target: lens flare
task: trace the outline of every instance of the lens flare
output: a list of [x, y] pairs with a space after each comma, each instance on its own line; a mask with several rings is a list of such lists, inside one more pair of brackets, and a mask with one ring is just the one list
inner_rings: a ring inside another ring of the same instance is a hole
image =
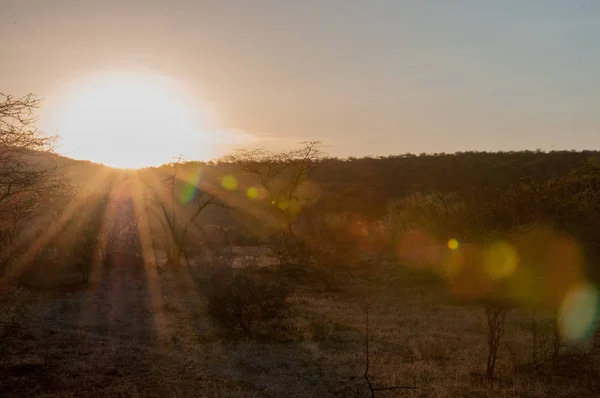
[[437, 241], [424, 230], [419, 228], [406, 230], [400, 237], [397, 246], [397, 250], [398, 256], [403, 263], [411, 267], [420, 268], [429, 268], [441, 261], [439, 249], [437, 250], [440, 245]]
[[582, 342], [591, 338], [597, 325], [599, 312], [600, 298], [597, 288], [587, 283], [578, 285], [570, 289], [566, 296], [560, 309], [560, 315], [559, 319], [561, 332], [565, 338], [572, 342]]
[[253, 187], [249, 187], [246, 192], [247, 197], [251, 199], [256, 199], [258, 196], [258, 192], [257, 188]]
[[179, 197], [180, 202], [184, 204], [189, 202], [195, 197], [197, 192], [200, 179], [201, 171], [200, 165], [198, 166], [191, 175], [190, 177], [185, 179], [184, 185], [180, 194], [180, 199]]
[[517, 252], [512, 245], [506, 242], [500, 242], [493, 243], [486, 251], [484, 258], [485, 267], [489, 275], [494, 279], [505, 279], [512, 275], [517, 267], [519, 261], [519, 257]]
[[547, 267], [546, 289], [553, 302], [560, 305], [570, 290], [575, 286], [581, 285], [585, 281], [584, 268], [585, 261], [583, 251], [581, 247], [575, 240], [566, 238], [559, 238], [549, 242], [545, 260]]
[[237, 181], [235, 177], [231, 175], [227, 175], [222, 179], [221, 184], [224, 188], [231, 191], [237, 188]]
[[457, 250], [459, 247], [459, 243], [457, 239], [451, 238], [453, 239], [448, 240], [447, 245], [449, 249], [453, 250]]

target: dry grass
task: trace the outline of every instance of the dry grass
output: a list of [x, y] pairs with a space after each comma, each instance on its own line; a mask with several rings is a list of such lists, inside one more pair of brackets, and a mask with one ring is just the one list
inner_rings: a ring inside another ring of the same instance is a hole
[[[442, 289], [414, 287], [375, 286], [355, 281], [336, 293], [323, 293], [309, 286], [299, 286], [291, 299], [297, 309], [291, 328], [283, 335], [260, 341], [228, 339], [210, 320], [189, 276], [185, 274], [147, 272], [141, 269], [124, 265], [99, 271], [87, 287], [78, 292], [47, 295], [37, 300], [37, 305], [30, 308], [20, 330], [2, 342], [4, 353], [0, 360], [0, 396], [139, 396], [276, 397], [367, 396], [366, 384], [362, 378], [364, 370], [364, 302], [375, 299], [370, 309], [371, 347], [371, 378], [376, 387], [416, 383], [418, 389], [380, 392], [383, 397], [406, 396], [433, 397], [596, 396], [589, 386], [573, 380], [543, 380], [515, 373], [509, 352], [502, 346], [498, 366], [499, 379], [491, 383], [485, 380], [486, 334], [480, 319], [481, 308], [453, 305]], [[524, 353], [528, 348], [528, 338], [521, 329], [522, 316], [513, 312], [507, 320], [507, 342], [514, 352]]]

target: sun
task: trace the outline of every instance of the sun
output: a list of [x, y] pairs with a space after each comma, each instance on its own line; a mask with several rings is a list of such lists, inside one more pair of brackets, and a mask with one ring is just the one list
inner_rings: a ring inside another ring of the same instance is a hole
[[159, 75], [136, 73], [108, 73], [74, 80], [63, 91], [55, 103], [47, 126], [58, 131], [61, 144], [59, 150], [66, 155], [78, 159], [85, 159], [120, 168], [136, 168], [163, 164], [180, 155], [192, 160], [206, 160], [215, 156], [216, 145], [219, 138], [208, 108], [187, 92], [181, 83]]

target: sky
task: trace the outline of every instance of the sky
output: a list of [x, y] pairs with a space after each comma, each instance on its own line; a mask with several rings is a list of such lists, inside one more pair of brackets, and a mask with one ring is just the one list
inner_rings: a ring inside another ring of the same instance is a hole
[[217, 124], [224, 131], [241, 131], [270, 145], [287, 144], [305, 140], [321, 139], [334, 157], [476, 150], [563, 149], [600, 149], [600, 2], [593, 0], [478, 0], [430, 1], [374, 0], [246, 0], [230, 1], [174, 0], [168, 1], [0, 0], [0, 91], [18, 94], [33, 92], [43, 97], [49, 110], [66, 87], [74, 81], [105, 70], [124, 70], [158, 74], [178, 81], [199, 101], [208, 105]]

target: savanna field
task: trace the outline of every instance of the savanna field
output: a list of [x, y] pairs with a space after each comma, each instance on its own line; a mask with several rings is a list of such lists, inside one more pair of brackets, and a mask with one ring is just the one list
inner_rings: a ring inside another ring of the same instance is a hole
[[486, 397], [507, 396], [556, 397], [596, 396], [600, 388], [597, 330], [600, 301], [598, 291], [600, 168], [598, 152], [561, 152], [467, 153], [351, 159], [328, 158], [318, 142], [307, 142], [290, 151], [241, 150], [212, 163], [175, 161], [157, 168], [122, 170], [61, 157], [42, 147], [33, 144], [18, 151], [4, 146], [4, 156], [22, 168], [3, 168], [14, 182], [2, 181], [2, 281], [0, 285], [0, 395], [5, 396], [241, 396], [279, 397], [353, 396]]
[[317, 1], [277, 0], [0, 0], [0, 397], [154, 397], [393, 398], [600, 397], [600, 50], [600, 1], [369, 0]]

